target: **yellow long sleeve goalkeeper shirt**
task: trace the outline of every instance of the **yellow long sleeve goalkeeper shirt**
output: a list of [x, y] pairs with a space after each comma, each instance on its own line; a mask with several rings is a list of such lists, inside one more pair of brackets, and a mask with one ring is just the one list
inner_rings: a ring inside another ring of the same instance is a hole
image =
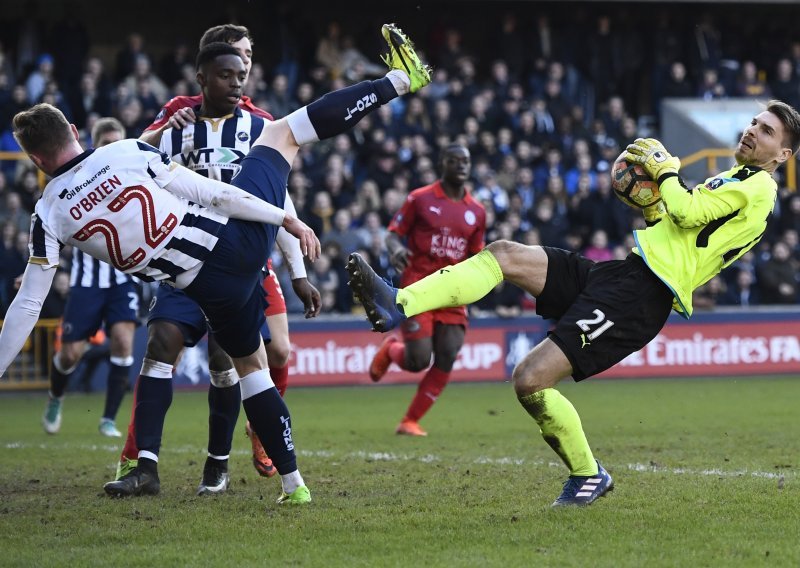
[[678, 176], [669, 177], [661, 182], [660, 189], [667, 212], [663, 219], [653, 226], [634, 232], [637, 247], [634, 251], [642, 256], [649, 267], [672, 291], [675, 297], [673, 308], [687, 319], [692, 315], [692, 292], [753, 247], [764, 234], [768, 218], [774, 208], [778, 185], [768, 172], [758, 167], [738, 165], [732, 169], [720, 173], [691, 190], [683, 186]]

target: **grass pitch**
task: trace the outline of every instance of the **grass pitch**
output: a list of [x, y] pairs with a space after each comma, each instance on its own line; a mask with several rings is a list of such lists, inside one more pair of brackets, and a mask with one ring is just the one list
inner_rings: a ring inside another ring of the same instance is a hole
[[[226, 496], [194, 497], [205, 456], [207, 409], [204, 393], [177, 393], [168, 417], [160, 466], [161, 496], [112, 501], [102, 493], [102, 483], [112, 478], [120, 445], [97, 434], [101, 395], [68, 394], [61, 434], [46, 436], [39, 425], [45, 394], [1, 395], [0, 405], [0, 566], [236, 566], [553, 566], [800, 566], [800, 489], [797, 403], [800, 399], [800, 377], [630, 381], [589, 381], [560, 389], [577, 407], [596, 455], [615, 479], [616, 490], [587, 509], [554, 511], [549, 508], [567, 474], [516, 400], [509, 384], [450, 385], [423, 423], [431, 435], [423, 439], [399, 437], [392, 433], [413, 394], [412, 386], [289, 390], [300, 467], [314, 497], [309, 507], [277, 507], [278, 479], [262, 480], [251, 466], [242, 413], [231, 460], [232, 486]], [[129, 398], [119, 416], [129, 415]]]

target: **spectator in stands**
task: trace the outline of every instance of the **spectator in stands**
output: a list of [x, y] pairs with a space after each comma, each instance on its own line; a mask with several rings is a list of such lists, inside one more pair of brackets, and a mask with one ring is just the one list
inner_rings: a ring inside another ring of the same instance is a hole
[[538, 231], [542, 245], [561, 248], [565, 248], [565, 240], [568, 228], [566, 217], [557, 215], [554, 200], [550, 195], [543, 195], [537, 200], [531, 220], [531, 225]]
[[136, 65], [137, 58], [141, 55], [147, 55], [144, 49], [144, 37], [140, 34], [136, 32], [130, 34], [126, 39], [125, 46], [117, 53], [115, 69], [115, 81], [118, 83], [124, 80], [133, 73]]
[[745, 268], [739, 268], [735, 270], [735, 279], [733, 283], [727, 286], [725, 292], [718, 300], [718, 305], [749, 307], [760, 304], [760, 294], [757, 286], [755, 285], [753, 273], [749, 270]]
[[36, 63], [36, 68], [28, 77], [25, 84], [27, 92], [27, 102], [31, 105], [39, 103], [48, 83], [54, 80], [54, 60], [51, 54], [45, 53], [38, 57]]
[[318, 191], [314, 194], [313, 201], [310, 205], [310, 209], [302, 216], [313, 230], [315, 234], [322, 235], [330, 231], [332, 224], [332, 218], [334, 213], [334, 209], [330, 194], [325, 191]]
[[[133, 71], [124, 79], [123, 83], [129, 92], [140, 96], [143, 88], [147, 94], [152, 93], [160, 109], [161, 104], [169, 99], [169, 91], [164, 83], [153, 71], [150, 57], [144, 54], [138, 54], [135, 59]], [[151, 122], [148, 118], [147, 123]]]
[[318, 40], [315, 57], [317, 63], [324, 67], [330, 79], [335, 79], [341, 76], [342, 72], [342, 64], [341, 25], [336, 21], [328, 22], [325, 35]]
[[494, 315], [503, 318], [513, 318], [522, 315], [522, 303], [524, 292], [519, 288], [512, 284], [506, 282], [502, 282], [496, 287], [490, 293], [474, 304], [469, 307], [469, 311], [472, 316], [485, 317]]
[[786, 195], [781, 201], [780, 214], [778, 222], [778, 229], [780, 233], [789, 230], [793, 230], [800, 233], [800, 193], [795, 192]]
[[273, 77], [268, 91], [265, 96], [268, 111], [276, 117], [283, 117], [288, 115], [299, 107], [289, 91], [289, 85], [287, 76], [282, 74], [278, 74]]
[[70, 274], [65, 270], [57, 269], [52, 286], [47, 296], [44, 301], [40, 314], [40, 318], [53, 319], [62, 318], [69, 293]]
[[771, 91], [774, 97], [784, 101], [796, 107], [800, 97], [800, 76], [795, 73], [792, 63], [788, 58], [782, 58], [777, 61], [776, 65], [775, 74], [769, 83]]
[[[35, 204], [41, 196], [41, 189], [39, 185], [39, 180], [36, 168], [26, 167], [22, 168], [19, 174], [15, 189], [19, 195], [21, 202], [21, 206], [29, 220], [31, 214], [34, 210]], [[13, 210], [8, 214], [13, 215]]]
[[596, 261], [605, 261], [614, 259], [612, 250], [609, 246], [608, 237], [604, 230], [596, 230], [591, 234], [589, 246], [585, 247], [582, 254], [587, 258]]
[[110, 95], [101, 91], [98, 86], [98, 80], [94, 74], [87, 72], [81, 77], [79, 91], [72, 104], [74, 124], [80, 129], [86, 129], [87, 118], [89, 114], [95, 114], [99, 116], [108, 116], [111, 112], [111, 104]]
[[184, 68], [188, 66], [194, 72], [194, 64], [193, 55], [186, 41], [180, 40], [174, 45], [173, 49], [164, 54], [160, 61], [158, 66], [160, 79], [168, 86], [171, 87], [184, 77]]
[[758, 284], [761, 294], [762, 304], [792, 304], [798, 301], [798, 290], [797, 269], [793, 264], [791, 258], [791, 251], [788, 245], [782, 241], [778, 241], [772, 245], [770, 258], [757, 268]]
[[726, 294], [726, 287], [723, 279], [718, 275], [716, 275], [694, 291], [692, 297], [692, 303], [695, 309], [700, 310], [711, 310], [716, 307], [718, 303]]
[[588, 177], [590, 189], [594, 189], [596, 185], [597, 172], [594, 171], [591, 157], [587, 152], [578, 156], [574, 167], [570, 168], [566, 173], [564, 177], [564, 185], [568, 195], [573, 195], [578, 189], [579, 180]]
[[31, 214], [23, 208], [23, 202], [19, 193], [12, 191], [6, 193], [4, 206], [0, 212], [0, 223], [5, 224], [11, 224], [15, 227], [17, 231], [21, 232], [27, 235], [27, 232], [30, 227], [30, 222]]
[[13, 283], [15, 278], [20, 275], [16, 271], [12, 262], [13, 258], [17, 235], [19, 232], [15, 223], [7, 221], [0, 224], [0, 318], [4, 317], [6, 311], [14, 295], [14, 290]]
[[735, 96], [744, 97], [771, 98], [771, 89], [763, 77], [763, 73], [759, 71], [755, 63], [751, 60], [746, 60], [741, 65], [738, 79], [736, 85]]
[[322, 233], [320, 237], [323, 244], [332, 242], [336, 243], [344, 256], [347, 256], [364, 245], [359, 235], [352, 225], [353, 221], [349, 209], [339, 209], [334, 213], [332, 225], [331, 229]]
[[687, 73], [685, 65], [679, 61], [674, 61], [669, 68], [669, 74], [664, 84], [662, 92], [663, 98], [687, 98], [695, 95], [696, 89]]
[[719, 80], [719, 74], [717, 70], [713, 68], [708, 68], [703, 71], [701, 81], [697, 91], [696, 95], [704, 100], [708, 101], [718, 99], [726, 98], [728, 94], [725, 87]]

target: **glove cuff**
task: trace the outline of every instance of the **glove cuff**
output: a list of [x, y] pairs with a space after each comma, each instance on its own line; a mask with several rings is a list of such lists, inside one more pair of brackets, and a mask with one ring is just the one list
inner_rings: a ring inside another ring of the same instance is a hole
[[[678, 173], [674, 171], [669, 171], [662, 174], [658, 177], [657, 182], [659, 186], [666, 180], [672, 177], [679, 177]], [[682, 180], [681, 181], [681, 185], [683, 185]]]

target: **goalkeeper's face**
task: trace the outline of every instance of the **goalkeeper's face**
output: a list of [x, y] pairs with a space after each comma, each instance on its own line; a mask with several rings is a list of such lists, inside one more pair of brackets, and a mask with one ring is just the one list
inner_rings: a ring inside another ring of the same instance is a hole
[[771, 112], [764, 111], [752, 119], [751, 123], [745, 130], [735, 150], [735, 156], [737, 163], [744, 165], [755, 165], [772, 172], [791, 155], [791, 149], [784, 146], [785, 129], [779, 118]]

